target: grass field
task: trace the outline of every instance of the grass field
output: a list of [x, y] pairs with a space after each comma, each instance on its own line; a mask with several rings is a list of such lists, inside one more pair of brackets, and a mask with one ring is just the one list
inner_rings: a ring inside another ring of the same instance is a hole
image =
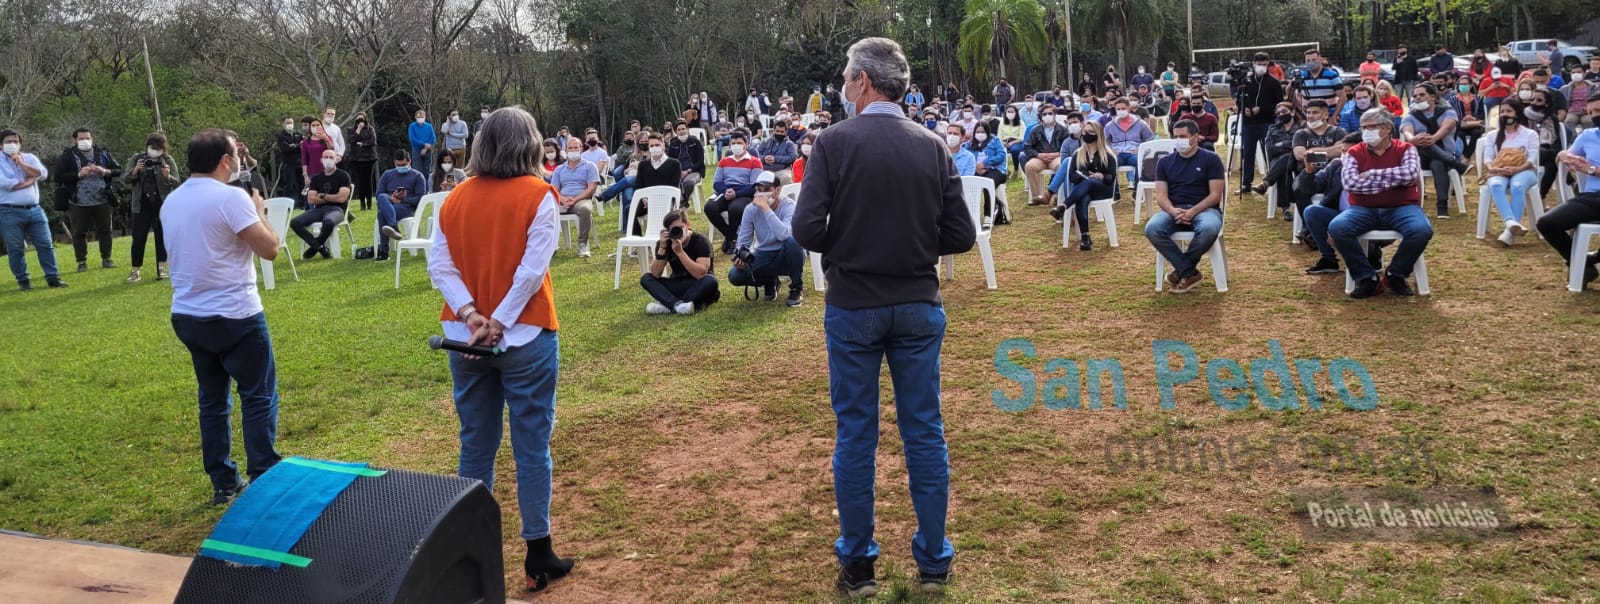
[[[1117, 206], [1122, 247], [1109, 248], [1097, 223], [1093, 253], [1060, 248], [1060, 230], [1040, 208], [1023, 208], [1020, 183], [1011, 186], [1016, 223], [995, 233], [1000, 289], [985, 291], [977, 253], [962, 256], [944, 294], [950, 322], [944, 353], [944, 408], [952, 461], [951, 538], [958, 548], [950, 602], [1214, 601], [1519, 602], [1594, 601], [1600, 597], [1600, 389], [1591, 355], [1600, 345], [1600, 295], [1567, 293], [1559, 257], [1532, 235], [1510, 250], [1473, 238], [1471, 214], [1440, 222], [1427, 253], [1433, 296], [1350, 301], [1339, 276], [1304, 276], [1315, 255], [1288, 243], [1288, 225], [1264, 218], [1262, 197], [1235, 199], [1226, 222], [1232, 291], [1219, 295], [1208, 279], [1187, 296], [1153, 293], [1153, 255], [1125, 200]], [[553, 525], [559, 550], [581, 558], [576, 573], [541, 599], [550, 602], [833, 602], [832, 426], [821, 328], [822, 298], [808, 286], [804, 307], [748, 302], [726, 287], [722, 302], [694, 317], [648, 317], [628, 264], [622, 291], [611, 291], [610, 230], [591, 259], [560, 251], [552, 268], [562, 327]], [[125, 285], [123, 268], [67, 275], [71, 289], [0, 294], [0, 527], [191, 556], [219, 516], [200, 468], [192, 370], [168, 323], [169, 288], [159, 282]], [[281, 451], [438, 473], [454, 472], [455, 423], [444, 356], [425, 350], [440, 305], [420, 257], [407, 257], [401, 289], [392, 288], [393, 266], [346, 260], [303, 262], [298, 284], [280, 269], [278, 290], [263, 293], [282, 382]], [[1494, 487], [1517, 525], [1516, 540], [1473, 543], [1349, 543], [1306, 540], [1290, 510], [1291, 487]], [[1380, 403], [1370, 412], [1345, 408], [1326, 374], [1314, 379], [1323, 410], [1222, 410], [1200, 379], [1177, 387], [1174, 409], [1160, 406], [1152, 341], [1183, 340], [1204, 360], [1266, 358], [1270, 339], [1280, 341], [1288, 359], [1354, 359], [1371, 373]], [[1307, 467], [1253, 471], [1123, 469], [1107, 460], [1107, 439], [1181, 438], [1427, 438], [1431, 466], [1406, 469]], [[1016, 397], [1022, 388], [996, 371], [996, 347], [1007, 338], [1030, 338], [1038, 358], [1010, 357], [1043, 381], [1046, 358], [1118, 359], [1126, 374], [1127, 409], [1000, 411], [991, 396]], [[923, 601], [908, 593], [912, 515], [890, 397], [886, 393], [879, 475], [880, 601]], [[508, 585], [520, 594], [518, 522], [513, 503], [503, 511]], [[497, 500], [515, 502], [509, 449], [501, 457]], [[367, 238], [373, 213], [361, 212], [354, 231]], [[124, 238], [115, 259], [128, 262]], [[70, 267], [70, 245], [57, 254]]]

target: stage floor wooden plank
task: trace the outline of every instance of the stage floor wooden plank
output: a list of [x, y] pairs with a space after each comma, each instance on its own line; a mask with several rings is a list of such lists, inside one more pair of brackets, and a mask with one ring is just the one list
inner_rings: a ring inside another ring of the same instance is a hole
[[191, 559], [107, 546], [99, 546], [0, 534], [0, 601], [33, 604], [75, 603], [98, 604], [171, 603], [190, 564]]

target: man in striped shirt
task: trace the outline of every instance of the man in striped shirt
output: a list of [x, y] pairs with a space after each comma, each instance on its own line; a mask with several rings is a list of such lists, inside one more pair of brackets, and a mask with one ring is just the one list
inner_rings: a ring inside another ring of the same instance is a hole
[[[729, 149], [731, 154], [718, 162], [713, 185], [713, 198], [705, 203], [705, 212], [709, 221], [723, 236], [722, 253], [727, 254], [732, 253], [743, 217], [745, 207], [751, 203], [756, 179], [764, 169], [761, 160], [749, 154], [747, 135], [742, 131], [736, 131], [730, 136]], [[725, 211], [728, 217], [723, 217]]]

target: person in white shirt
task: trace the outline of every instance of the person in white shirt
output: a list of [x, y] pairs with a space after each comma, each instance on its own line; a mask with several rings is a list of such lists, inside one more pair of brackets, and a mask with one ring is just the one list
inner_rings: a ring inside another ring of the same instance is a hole
[[442, 134], [444, 138], [444, 144], [447, 154], [453, 157], [455, 165], [465, 165], [467, 141], [470, 134], [470, 130], [466, 122], [460, 118], [459, 111], [452, 109], [449, 113], [447, 119], [441, 126]]
[[[1513, 245], [1515, 236], [1526, 234], [1527, 228], [1521, 223], [1526, 206], [1526, 195], [1529, 189], [1538, 184], [1539, 176], [1533, 163], [1539, 160], [1540, 142], [1538, 132], [1527, 126], [1529, 120], [1520, 112], [1508, 111], [1499, 115], [1500, 127], [1497, 133], [1489, 140], [1490, 144], [1484, 149], [1484, 172], [1489, 175], [1486, 184], [1496, 209], [1504, 220], [1504, 229], [1497, 240], [1508, 248]], [[1522, 164], [1515, 167], [1497, 168], [1492, 165], [1499, 154], [1512, 149], [1522, 150], [1525, 158]]]
[[602, 175], [610, 173], [611, 168], [611, 158], [610, 153], [599, 139], [597, 133], [589, 132], [585, 134], [584, 151], [580, 154], [583, 160], [594, 164]]
[[229, 382], [237, 384], [249, 478], [256, 478], [281, 459], [274, 446], [279, 398], [272, 345], [252, 265], [254, 255], [270, 261], [278, 256], [281, 241], [267, 223], [262, 199], [228, 183], [242, 170], [234, 139], [221, 129], [203, 129], [189, 140], [186, 157], [190, 178], [171, 193], [161, 208], [173, 293], [170, 318], [176, 335], [190, 352], [198, 385], [199, 421], [203, 466], [214, 488], [213, 505], [228, 503], [248, 484], [231, 458]]
[[21, 136], [16, 130], [0, 130], [0, 145], [4, 146], [0, 154], [0, 238], [4, 239], [10, 267], [21, 291], [30, 291], [32, 287], [25, 255], [25, 244], [30, 242], [34, 245], [41, 268], [50, 287], [57, 288], [68, 286], [60, 277], [48, 218], [40, 205], [38, 182], [47, 179], [49, 172], [36, 155], [22, 152]]
[[330, 105], [325, 108], [322, 122], [324, 130], [332, 142], [333, 149], [337, 157], [338, 161], [342, 162], [346, 152], [346, 143], [342, 133], [342, 130], [336, 121], [336, 111], [334, 107]]

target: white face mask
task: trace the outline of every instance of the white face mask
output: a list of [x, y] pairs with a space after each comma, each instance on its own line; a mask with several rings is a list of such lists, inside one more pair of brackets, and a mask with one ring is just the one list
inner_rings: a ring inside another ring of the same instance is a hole
[[1523, 101], [1527, 101], [1531, 100], [1533, 96], [1533, 92], [1529, 90], [1523, 90], [1518, 92], [1518, 98]]
[[1044, 115], [1040, 117], [1041, 123], [1048, 126], [1054, 125], [1055, 121], [1055, 117], [1052, 113], [1048, 115]]
[[812, 150], [813, 146], [810, 144], [802, 144], [800, 148], [802, 155], [809, 156]]
[[335, 160], [327, 159], [322, 159], [321, 162], [325, 170], [331, 170], [335, 168], [336, 164]]
[[1418, 101], [1412, 103], [1411, 107], [1418, 111], [1427, 111], [1431, 106], [1430, 102], [1424, 101]]
[[1319, 129], [1324, 125], [1324, 121], [1308, 121], [1307, 124], [1308, 127], [1314, 130]]
[[425, 123], [425, 117], [417, 117], [416, 119], [415, 117], [415, 122], [421, 124], [421, 123]]
[[485, 119], [489, 116], [489, 112], [481, 112], [480, 115], [480, 119]]
[[731, 153], [736, 156], [742, 156], [745, 152], [745, 145], [741, 144], [733, 144], [729, 146], [729, 148]]
[[960, 144], [962, 139], [959, 135], [951, 134], [947, 134], [945, 138], [946, 143], [950, 147], [955, 147]]
[[76, 145], [78, 150], [86, 152], [92, 150], [93, 146], [92, 138], [91, 140], [79, 140]]
[[659, 159], [665, 155], [664, 147], [660, 146], [649, 146], [648, 152], [651, 158], [655, 159]]
[[1120, 110], [1116, 110], [1116, 116], [1120, 119], [1124, 119], [1130, 116], [1130, 112], [1127, 110], [1122, 110], [1118, 109]]
[[164, 154], [161, 150], [153, 148], [147, 148], [146, 152], [147, 156], [153, 158], [158, 158]]
[[446, 172], [450, 171], [454, 168], [453, 164], [449, 163], [441, 164], [441, 169]]
[[690, 138], [688, 133], [677, 134], [677, 140], [686, 142]]
[[581, 152], [576, 150], [567, 150], [566, 160], [569, 165], [576, 166], [581, 160], [582, 162]]
[[1068, 125], [1068, 131], [1070, 135], [1076, 136], [1080, 134], [1082, 128], [1081, 124], [1073, 123]]
[[1186, 138], [1175, 139], [1175, 150], [1181, 154], [1186, 153], [1192, 148], [1190, 140]]
[[459, 119], [458, 115], [453, 114], [449, 116], [449, 121], [454, 122], [458, 120]]
[[1267, 70], [1267, 66], [1257, 65], [1253, 67], [1255, 75], [1260, 76], [1266, 74]]
[[16, 143], [6, 143], [1, 149], [5, 155], [14, 155], [20, 152], [20, 144]]
[[1368, 145], [1374, 145], [1381, 141], [1381, 134], [1379, 130], [1374, 128], [1364, 128], [1361, 132], [1363, 142]]
[[974, 135], [975, 140], [981, 143], [987, 141], [988, 137], [987, 133], [979, 132]]
[[1543, 113], [1530, 106], [1524, 109], [1524, 116], [1531, 120], [1539, 120], [1544, 117]]
[[294, 132], [294, 125], [291, 123], [287, 123], [283, 125], [284, 132]]

